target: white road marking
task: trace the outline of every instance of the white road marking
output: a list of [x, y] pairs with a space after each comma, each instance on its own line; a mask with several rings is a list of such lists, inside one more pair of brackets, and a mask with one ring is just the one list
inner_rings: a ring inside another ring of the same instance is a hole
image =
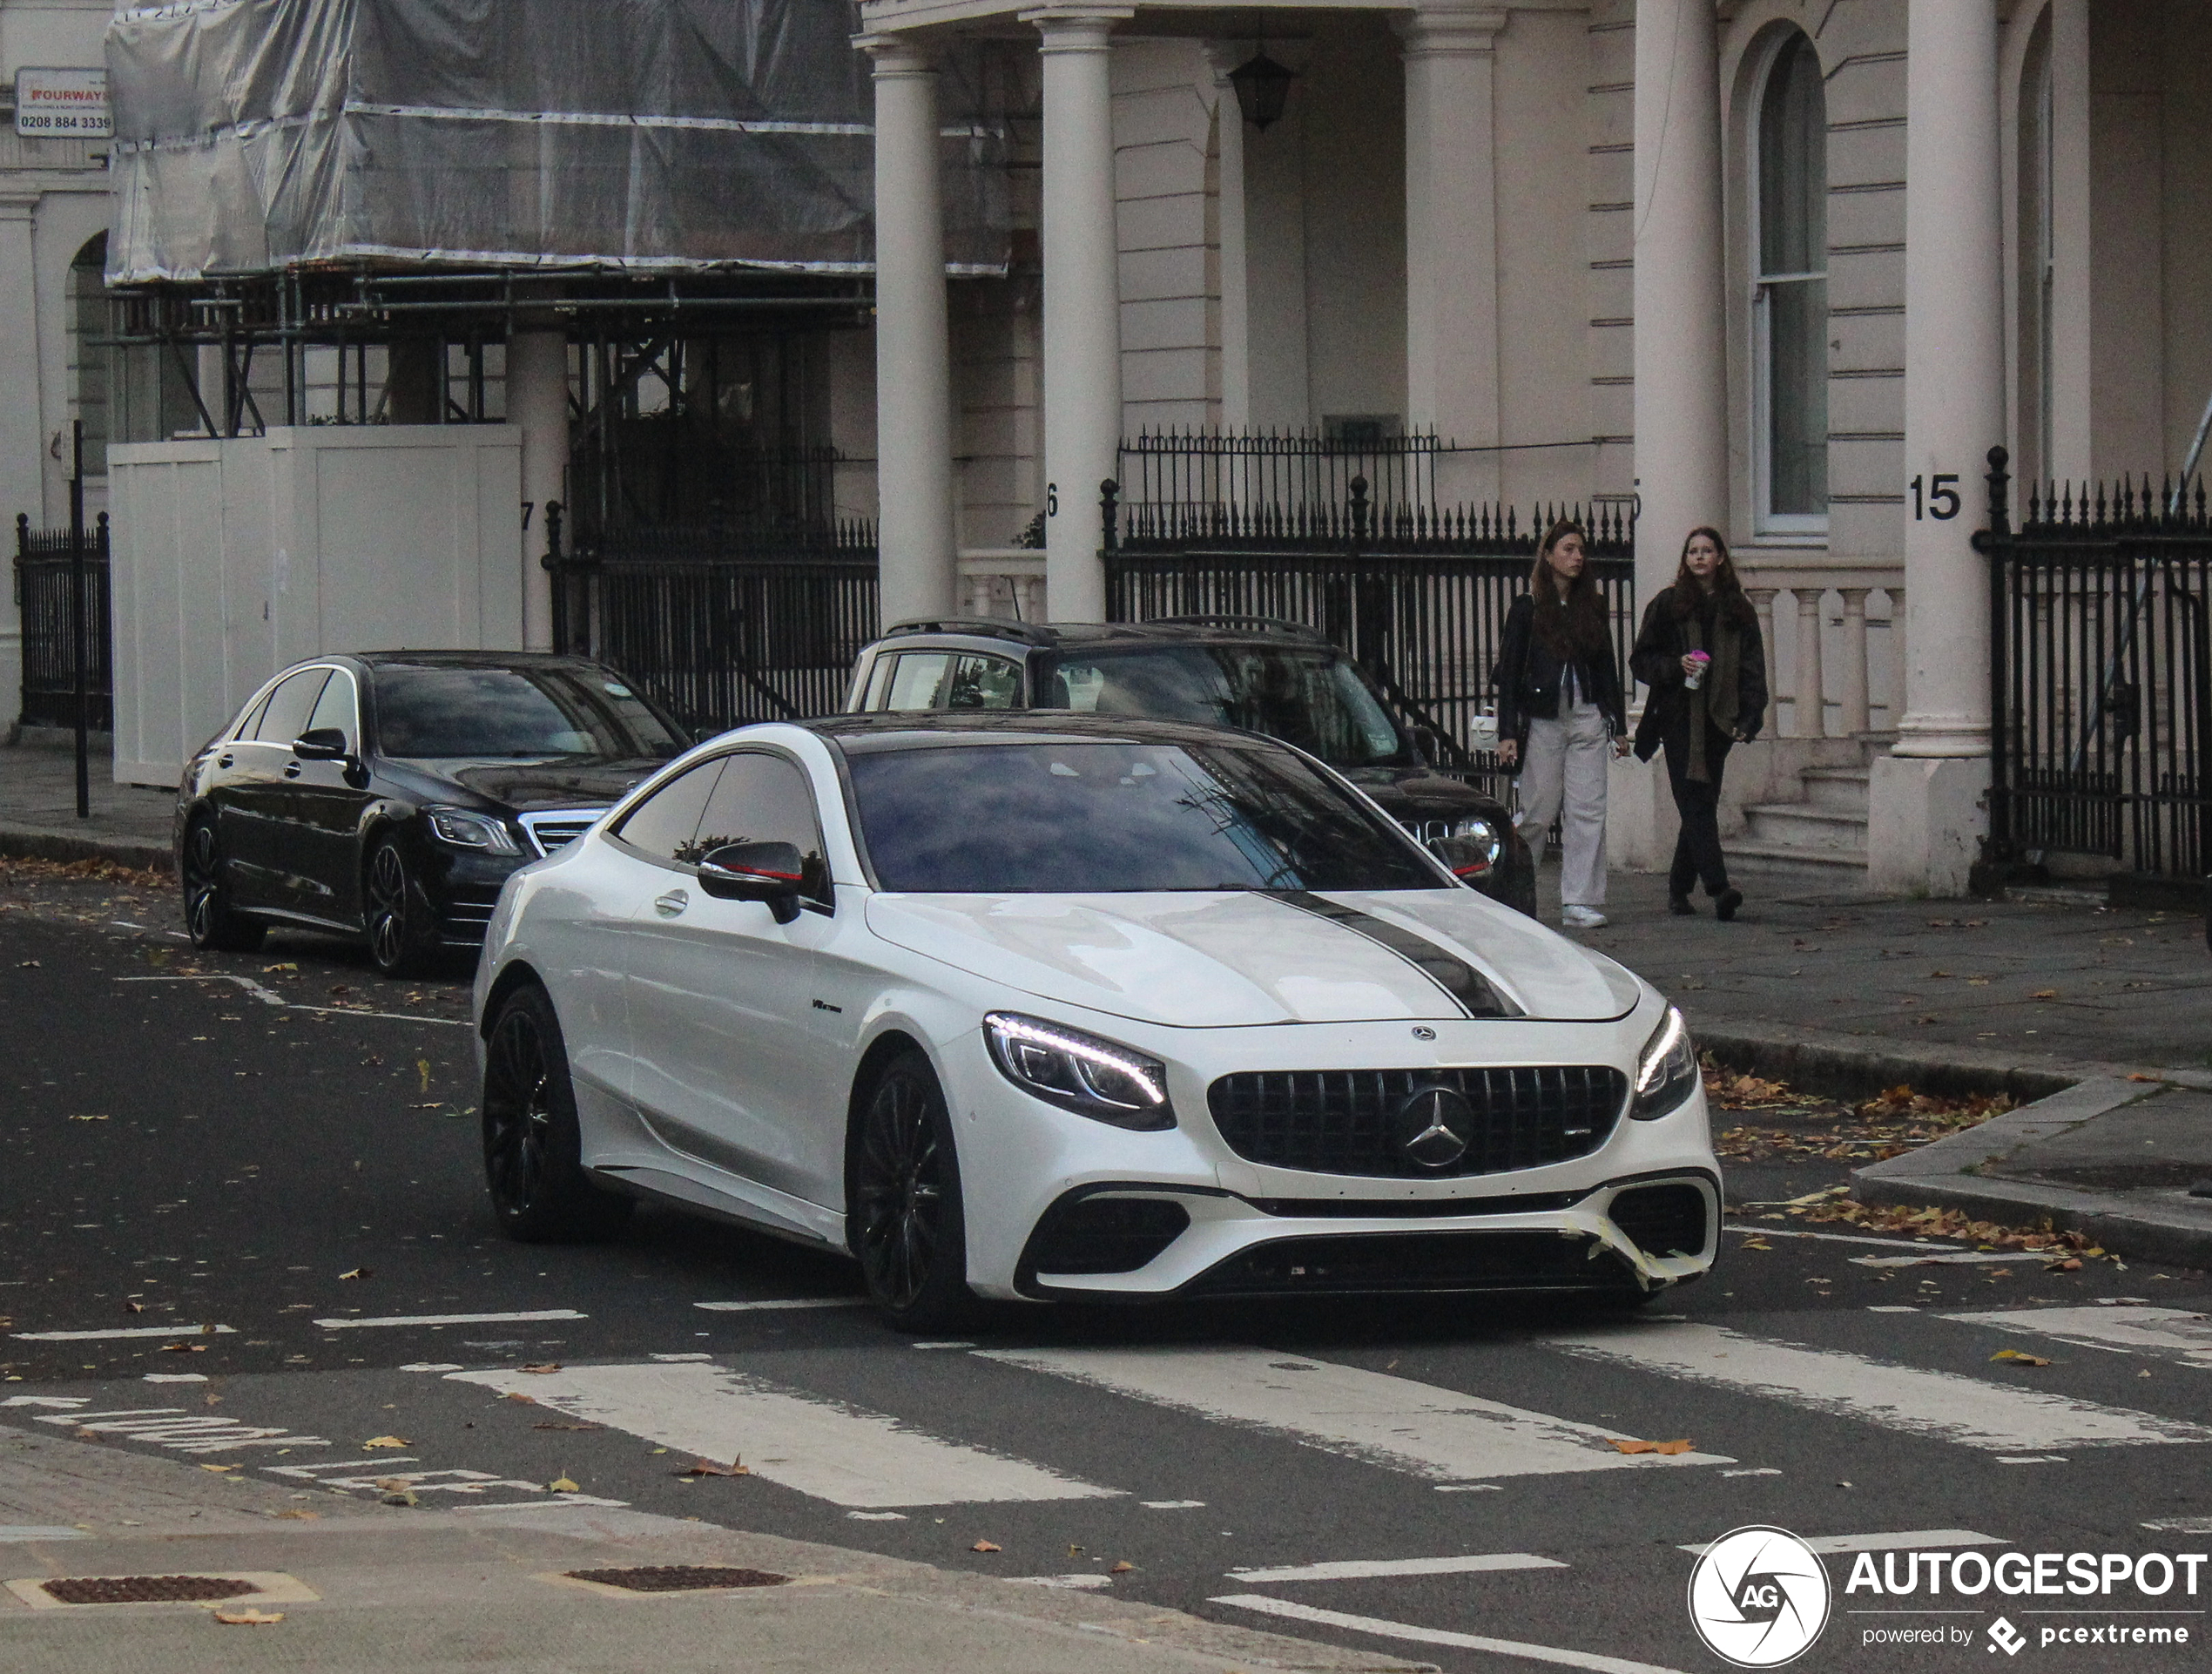
[[42, 1542], [52, 1541], [88, 1539], [92, 1537], [89, 1532], [67, 1526], [15, 1525], [0, 1524], [0, 1542]]
[[1908, 1251], [1918, 1250], [1931, 1253], [1941, 1253], [1957, 1247], [1914, 1240], [1811, 1232], [1806, 1230], [1726, 1225], [1723, 1231], [1756, 1237], [1800, 1239]]
[[2142, 1522], [2141, 1526], [2150, 1530], [2170, 1533], [2212, 1535], [2212, 1517], [2199, 1516], [2152, 1520]]
[[545, 1375], [491, 1371], [449, 1374], [453, 1380], [532, 1396], [539, 1405], [648, 1439], [677, 1452], [717, 1460], [743, 1459], [754, 1475], [846, 1507], [871, 1508], [1106, 1497], [1120, 1493], [1026, 1461], [907, 1428], [891, 1417], [824, 1398], [786, 1390], [712, 1364], [583, 1366]]
[[1596, 1674], [1681, 1674], [1680, 1671], [1643, 1662], [1426, 1627], [1317, 1608], [1263, 1595], [1236, 1595], [1214, 1597], [1209, 1602], [1271, 1616], [1339, 1628], [1380, 1637], [1482, 1651], [1593, 1671]]
[[1018, 1583], [1061, 1590], [1089, 1590], [1105, 1588], [1110, 1585], [1110, 1577], [1105, 1574], [1089, 1573], [1076, 1573], [1055, 1576], [1035, 1576], [1010, 1577]]
[[1992, 1450], [2047, 1449], [2062, 1447], [2212, 1441], [2212, 1428], [1945, 1372], [1903, 1367], [1841, 1351], [1812, 1348], [1750, 1337], [1723, 1327], [1691, 1324], [1630, 1327], [1588, 1336], [1548, 1338], [1545, 1346], [1578, 1358], [1617, 1364], [1781, 1401], [1835, 1416]]
[[704, 1352], [665, 1353], [654, 1353], [648, 1356], [651, 1360], [660, 1363], [692, 1363], [711, 1362], [714, 1357], [710, 1353]]
[[[1801, 1537], [1810, 1550], [1825, 1555], [1925, 1549], [1952, 1549], [1963, 1547], [2012, 1544], [2008, 1540], [1963, 1529], [1929, 1529], [1869, 1534]], [[1710, 1542], [1681, 1544], [1677, 1549], [1695, 1555], [1704, 1553]]]
[[124, 928], [173, 939], [189, 941], [189, 936], [185, 933], [137, 924], [129, 921], [111, 921], [109, 928]]
[[1870, 1305], [1865, 1311], [1885, 1313], [1918, 1313], [1921, 1311], [1918, 1306], [1910, 1305]]
[[293, 1447], [328, 1448], [335, 1445], [327, 1439], [293, 1433], [280, 1427], [251, 1427], [228, 1418], [190, 1414], [185, 1408], [166, 1407], [88, 1414], [77, 1412], [40, 1415], [39, 1422], [140, 1441], [151, 1441], [177, 1451], [192, 1454], [219, 1453], [247, 1447]]
[[1979, 1325], [2020, 1334], [2048, 1337], [2072, 1343], [2130, 1353], [2182, 1353], [2200, 1363], [2212, 1355], [2212, 1319], [2201, 1312], [2148, 1306], [2097, 1306], [2012, 1310], [1944, 1314], [1940, 1317], [1956, 1322]]
[[1441, 1483], [1435, 1486], [1435, 1491], [1441, 1493], [1458, 1493], [1494, 1491], [1504, 1491], [1501, 1485], [1494, 1483]]
[[368, 1017], [452, 1026], [471, 1027], [469, 1021], [365, 1009], [358, 1008], [313, 1005], [287, 1001], [281, 995], [245, 975], [225, 973], [206, 973], [199, 975], [127, 976], [112, 979], [120, 982], [192, 982], [213, 981], [232, 982], [261, 1002], [279, 1009], [296, 1009], [313, 1013], [354, 1017]]
[[1139, 1502], [1144, 1509], [1203, 1509], [1207, 1502], [1193, 1500], [1159, 1500]]
[[427, 1326], [468, 1324], [533, 1322], [583, 1320], [590, 1316], [573, 1309], [552, 1309], [537, 1311], [401, 1316], [317, 1318], [311, 1322], [320, 1328], [333, 1329]]
[[1778, 1476], [1784, 1474], [1778, 1468], [1760, 1468], [1741, 1469], [1725, 1470], [1721, 1473], [1724, 1478], [1769, 1476]]
[[1152, 1349], [992, 1350], [980, 1356], [1201, 1415], [1216, 1421], [1286, 1434], [1306, 1446], [1429, 1479], [1460, 1480], [1610, 1469], [1734, 1463], [1733, 1460], [1701, 1453], [1626, 1455], [1609, 1446], [1614, 1432], [1382, 1374], [1264, 1350], [1166, 1347]]
[[906, 1521], [906, 1514], [895, 1511], [849, 1510], [845, 1515], [848, 1519], [865, 1521]]
[[1278, 1583], [1376, 1578], [1568, 1568], [1564, 1563], [1527, 1553], [1499, 1553], [1420, 1559], [1321, 1562], [1310, 1564], [1232, 1569], [1227, 1578], [1249, 1583]]
[[1894, 1257], [1849, 1257], [1850, 1264], [1872, 1268], [1895, 1268], [1932, 1265], [1982, 1265], [2024, 1261], [2049, 1261], [2048, 1253], [2033, 1252], [1986, 1252], [1940, 1253]]
[[404, 1364], [397, 1369], [406, 1372], [422, 1373], [443, 1373], [464, 1369], [461, 1363], [418, 1362]]
[[20, 1332], [10, 1333], [15, 1340], [60, 1342], [64, 1341], [172, 1338], [178, 1339], [197, 1335], [235, 1334], [235, 1328], [226, 1325], [188, 1324], [185, 1325], [106, 1328], [72, 1331]]
[[198, 1383], [209, 1381], [207, 1374], [167, 1374], [150, 1373], [143, 1375], [143, 1380], [152, 1383]]
[[693, 1306], [698, 1309], [715, 1312], [743, 1312], [860, 1306], [867, 1306], [867, 1299], [859, 1297], [834, 1297], [758, 1300], [694, 1302]]
[[2064, 1455], [2037, 1455], [2020, 1456], [1998, 1456], [1997, 1463], [2011, 1466], [2070, 1462]]

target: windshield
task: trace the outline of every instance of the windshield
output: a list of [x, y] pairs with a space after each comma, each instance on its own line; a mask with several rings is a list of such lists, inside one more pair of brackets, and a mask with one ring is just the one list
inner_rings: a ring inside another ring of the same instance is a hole
[[880, 888], [895, 892], [983, 894], [1435, 888], [1446, 886], [1401, 832], [1299, 759], [1276, 749], [1083, 741], [1049, 743], [975, 743], [854, 753], [849, 766], [860, 821]]
[[516, 668], [393, 665], [375, 668], [374, 690], [380, 748], [386, 756], [433, 759], [600, 757], [621, 759], [668, 759], [685, 746], [630, 687], [604, 670], [551, 665]]
[[1170, 645], [1075, 652], [1063, 657], [1038, 694], [1036, 706], [1111, 715], [1133, 715], [1233, 726], [1282, 739], [1338, 766], [1365, 766], [1404, 759], [1405, 747], [1395, 724], [1352, 665], [1332, 649], [1253, 645]]

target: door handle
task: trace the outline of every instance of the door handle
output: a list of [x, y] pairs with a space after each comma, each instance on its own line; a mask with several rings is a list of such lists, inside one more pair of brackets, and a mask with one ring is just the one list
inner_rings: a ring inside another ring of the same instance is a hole
[[288, 765], [283, 771], [283, 776], [288, 780], [296, 779], [300, 775], [301, 770], [300, 764], [295, 761]]
[[226, 753], [218, 758], [218, 767], [227, 769], [233, 765], [233, 758], [231, 754]]
[[663, 918], [671, 918], [680, 915], [688, 906], [688, 894], [678, 888], [659, 897], [652, 903], [656, 911]]

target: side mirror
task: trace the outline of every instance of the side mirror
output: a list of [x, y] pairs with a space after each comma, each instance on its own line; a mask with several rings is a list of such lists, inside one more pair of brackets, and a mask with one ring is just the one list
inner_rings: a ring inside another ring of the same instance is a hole
[[705, 893], [717, 899], [760, 901], [769, 906], [777, 923], [789, 923], [798, 917], [805, 862], [797, 847], [782, 841], [725, 845], [709, 852], [698, 862], [698, 879]]
[[291, 746], [293, 754], [301, 760], [346, 760], [351, 754], [344, 732], [335, 727], [314, 728], [296, 739]]

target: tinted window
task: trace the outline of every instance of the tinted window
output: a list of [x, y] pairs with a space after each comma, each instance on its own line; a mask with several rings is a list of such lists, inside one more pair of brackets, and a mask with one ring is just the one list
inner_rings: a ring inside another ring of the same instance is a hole
[[602, 671], [553, 666], [512, 668], [392, 665], [376, 668], [374, 685], [380, 748], [385, 755], [416, 758], [546, 758], [597, 756], [626, 759], [667, 759], [685, 746], [626, 684]]
[[1071, 654], [1062, 660], [1037, 699], [1037, 706], [1114, 715], [1131, 715], [1230, 726], [1283, 739], [1338, 766], [1366, 766], [1401, 759], [1404, 746], [1395, 725], [1352, 665], [1332, 650], [1259, 645], [1174, 645]]
[[622, 840], [654, 858], [686, 864], [694, 857], [690, 847], [715, 782], [723, 770], [724, 761], [716, 759], [688, 770], [658, 790], [624, 818], [617, 833]]
[[253, 734], [258, 740], [287, 746], [303, 732], [330, 672], [327, 668], [311, 668], [289, 676], [275, 688], [260, 717]]
[[810, 894], [819, 894], [826, 881], [812, 787], [799, 766], [782, 758], [759, 753], [742, 753], [727, 757], [689, 846], [678, 851], [678, 858], [693, 863], [714, 849], [729, 844], [769, 841], [789, 842], [806, 858]]
[[921, 893], [1093, 893], [1184, 890], [1426, 888], [1445, 887], [1402, 833], [1297, 758], [1270, 748], [1086, 742], [955, 746], [854, 754], [850, 767], [861, 827], [882, 888]]
[[1021, 690], [1021, 665], [1006, 658], [980, 653], [907, 652], [879, 664], [866, 706], [872, 710], [909, 711], [982, 709], [1004, 711], [1018, 705]]
[[302, 732], [327, 727], [342, 732], [348, 750], [355, 749], [359, 735], [354, 682], [348, 675], [341, 672], [332, 673]]

